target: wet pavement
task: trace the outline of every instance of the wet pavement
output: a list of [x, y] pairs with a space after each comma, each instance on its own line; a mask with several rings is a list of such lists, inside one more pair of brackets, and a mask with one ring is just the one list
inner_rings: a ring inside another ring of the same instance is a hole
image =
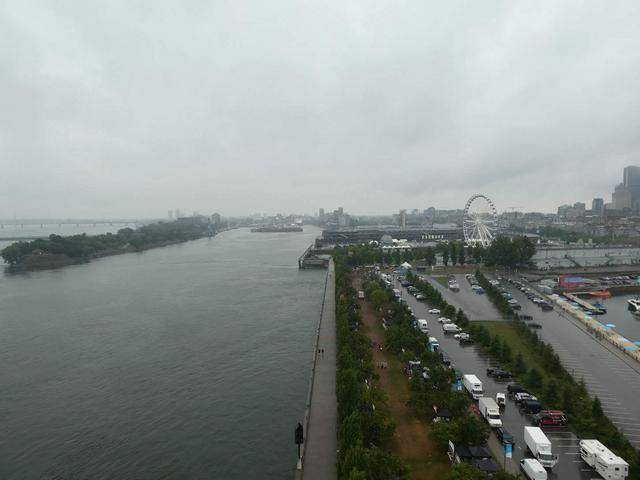
[[560, 357], [563, 365], [577, 380], [584, 379], [588, 390], [593, 396], [598, 396], [606, 414], [636, 448], [640, 447], [640, 380], [640, 365], [604, 340], [600, 341], [588, 332], [580, 322], [569, 315], [556, 310], [544, 312], [529, 300], [526, 295], [507, 282], [502, 282], [504, 287], [522, 304], [521, 314], [533, 316], [535, 322], [542, 324], [543, 328], [537, 331], [540, 338], [547, 343], [551, 344]]
[[[495, 394], [499, 392], [506, 393], [509, 382], [495, 380], [486, 375], [486, 368], [498, 365], [485, 353], [481, 352], [477, 345], [462, 345], [450, 335], [444, 334], [436, 316], [428, 314], [429, 305], [417, 301], [403, 288], [403, 296], [418, 318], [427, 318], [431, 335], [437, 337], [441, 346], [456, 366], [465, 374], [474, 374], [482, 381], [485, 395], [495, 398]], [[545, 428], [545, 433], [552, 443], [552, 452], [559, 455], [559, 462], [549, 473], [549, 479], [567, 480], [576, 479], [583, 480], [601, 478], [582, 461], [579, 454], [577, 437], [566, 427]], [[516, 464], [525, 456], [526, 446], [524, 442], [524, 426], [531, 425], [532, 416], [521, 413], [513, 401], [508, 398], [506, 407], [502, 412], [503, 425], [515, 438], [513, 460]], [[485, 295], [476, 295], [471, 289], [463, 290], [463, 282], [468, 285], [462, 274], [458, 279], [461, 288], [460, 292], [448, 292], [452, 297], [444, 297], [448, 302], [467, 311], [466, 305], [472, 305], [471, 312], [486, 314], [484, 302], [489, 302]], [[498, 319], [499, 317], [492, 304], [488, 304], [493, 311], [491, 317], [483, 317], [482, 320]], [[503, 458], [497, 458], [498, 463], [502, 464]]]
[[449, 303], [463, 309], [470, 320], [497, 320], [499, 317], [494, 307], [485, 294], [479, 295], [474, 292], [463, 274], [455, 275], [460, 288], [460, 292], [454, 292], [442, 285], [431, 277], [425, 277], [442, 295], [445, 300]]

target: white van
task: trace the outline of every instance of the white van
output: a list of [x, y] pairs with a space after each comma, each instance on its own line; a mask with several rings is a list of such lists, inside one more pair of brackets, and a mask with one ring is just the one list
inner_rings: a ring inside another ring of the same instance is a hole
[[462, 329], [456, 325], [452, 323], [446, 323], [442, 325], [443, 331], [446, 334], [452, 334], [459, 333]]
[[547, 473], [544, 467], [536, 459], [527, 458], [520, 460], [520, 467], [521, 469], [529, 480], [547, 480]]
[[417, 322], [419, 330], [423, 333], [427, 334], [429, 333], [428, 324], [427, 320], [425, 319], [418, 319]]

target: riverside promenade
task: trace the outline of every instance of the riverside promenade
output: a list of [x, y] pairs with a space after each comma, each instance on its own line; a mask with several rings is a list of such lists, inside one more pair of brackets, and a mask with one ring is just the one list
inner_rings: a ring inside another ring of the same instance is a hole
[[[306, 410], [303, 424], [305, 432], [302, 454], [302, 469], [296, 471], [296, 480], [335, 480], [337, 476], [336, 468], [337, 454], [337, 410], [336, 387], [336, 330], [335, 307], [335, 273], [333, 260], [331, 261], [328, 270], [323, 303], [318, 330]], [[319, 349], [324, 349], [324, 353], [319, 353]]]

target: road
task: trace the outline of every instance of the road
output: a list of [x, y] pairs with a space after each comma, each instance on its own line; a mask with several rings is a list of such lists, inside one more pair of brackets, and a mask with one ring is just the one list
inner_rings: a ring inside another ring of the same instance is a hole
[[587, 332], [579, 321], [557, 310], [544, 312], [530, 301], [525, 295], [507, 282], [503, 282], [503, 286], [521, 303], [523, 309], [520, 313], [533, 316], [535, 321], [543, 325], [538, 334], [542, 340], [552, 345], [560, 357], [563, 365], [578, 380], [584, 378], [588, 391], [594, 396], [598, 396], [607, 415], [636, 448], [640, 448], [640, 381], [640, 365], [632, 359], [627, 357], [605, 341], [600, 342]]
[[[493, 397], [499, 392], [506, 392], [507, 383], [495, 380], [486, 375], [486, 368], [497, 365], [488, 355], [484, 353], [475, 345], [462, 346], [450, 335], [444, 335], [434, 315], [428, 315], [428, 305], [417, 301], [404, 289], [403, 296], [418, 318], [427, 318], [429, 322], [430, 334], [437, 337], [441, 347], [464, 374], [474, 374], [482, 381], [485, 395]], [[558, 464], [549, 473], [548, 479], [561, 480], [583, 480], [599, 478], [595, 471], [587, 466], [580, 458], [577, 438], [568, 428], [546, 429], [545, 431], [552, 444], [553, 452], [559, 455], [560, 459]], [[502, 419], [504, 427], [515, 437], [514, 461], [519, 462], [524, 455], [526, 447], [524, 443], [524, 426], [531, 425], [531, 417], [520, 413], [513, 400], [507, 400], [507, 405], [503, 412]], [[465, 278], [459, 279], [461, 291], [457, 293], [452, 292], [453, 298], [460, 296], [461, 301], [464, 296], [469, 297], [480, 303], [487, 300], [484, 295], [477, 295], [470, 290], [466, 292], [462, 290], [462, 282], [466, 282]], [[462, 302], [452, 299], [450, 303], [459, 307], [463, 306]], [[491, 318], [498, 318], [498, 314], [494, 310]], [[472, 300], [465, 298], [463, 303], [470, 304]], [[503, 459], [497, 459], [500, 464]], [[483, 306], [474, 310], [479, 311]]]
[[454, 292], [442, 285], [431, 277], [423, 277], [439, 291], [447, 302], [455, 306], [464, 310], [470, 320], [496, 320], [500, 318], [492, 304], [489, 300], [486, 295], [477, 295], [471, 288], [464, 275], [459, 274], [455, 276], [460, 286], [460, 292]]

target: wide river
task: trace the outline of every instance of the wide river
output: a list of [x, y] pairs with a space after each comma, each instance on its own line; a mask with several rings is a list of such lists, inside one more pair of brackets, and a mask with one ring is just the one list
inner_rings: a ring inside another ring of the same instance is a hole
[[307, 226], [304, 233], [251, 233], [246, 229], [227, 231], [215, 237], [134, 254], [120, 255], [57, 270], [8, 275], [0, 273], [0, 479], [292, 479], [295, 462], [294, 427], [302, 418], [326, 272], [297, 270], [297, 258], [321, 231]]

